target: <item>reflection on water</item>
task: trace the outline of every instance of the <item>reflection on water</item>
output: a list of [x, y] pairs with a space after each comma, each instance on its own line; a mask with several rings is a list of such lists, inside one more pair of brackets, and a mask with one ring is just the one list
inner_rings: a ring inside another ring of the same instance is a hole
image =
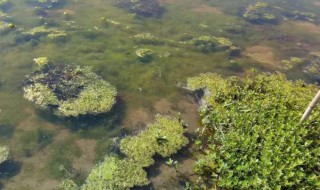
[[[0, 189], [35, 189], [40, 186], [42, 190], [57, 189], [60, 180], [68, 175], [81, 185], [92, 168], [105, 154], [116, 152], [116, 140], [127, 134], [137, 134], [146, 127], [146, 123], [153, 121], [155, 113], [159, 113], [176, 116], [179, 111], [189, 126], [188, 132], [192, 135], [198, 124], [196, 108], [191, 98], [177, 86], [185, 81], [187, 77], [206, 72], [215, 72], [225, 76], [230, 75], [243, 75], [251, 68], [271, 72], [279, 71], [285, 73], [289, 79], [303, 79], [309, 82], [319, 82], [320, 46], [319, 0], [291, 1], [269, 0], [268, 14], [274, 15], [279, 22], [257, 23], [243, 17], [243, 11], [249, 4], [253, 5], [258, 1], [250, 0], [239, 0], [235, 3], [230, 0], [169, 0], [151, 1], [141, 0], [138, 4], [125, 0], [90, 0], [65, 0], [58, 3], [38, 3], [34, 0], [22, 1], [11, 0], [6, 4], [0, 5], [0, 142], [10, 146], [13, 160], [1, 165]], [[62, 119], [40, 110], [30, 103], [23, 99], [21, 87], [26, 75], [30, 74], [36, 67], [32, 60], [37, 57], [47, 57], [54, 62], [61, 64], [77, 64], [83, 66], [92, 66], [93, 71], [118, 88], [119, 95], [115, 107], [108, 113], [96, 116]], [[181, 189], [183, 186], [169, 167], [165, 166], [162, 158], [148, 171], [154, 188]], [[186, 149], [174, 157], [179, 160], [181, 169], [192, 176], [192, 154]], [[136, 55], [137, 49], [149, 49], [156, 53], [151, 62], [141, 62]], [[230, 39], [233, 47], [240, 47], [242, 54], [230, 57], [231, 46], [226, 47], [223, 38]], [[293, 57], [302, 58], [302, 63], [289, 62]], [[151, 35], [140, 36], [147, 33]]]

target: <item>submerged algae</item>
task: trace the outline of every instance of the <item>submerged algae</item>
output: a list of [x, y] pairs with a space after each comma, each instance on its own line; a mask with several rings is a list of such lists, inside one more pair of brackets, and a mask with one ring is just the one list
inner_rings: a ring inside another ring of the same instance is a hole
[[272, 9], [271, 8], [267, 3], [263, 2], [258, 2], [254, 4], [250, 4], [247, 6], [242, 14], [243, 18], [244, 18], [250, 22], [257, 24], [262, 23], [275, 23], [277, 19], [277, 17], [272, 13]]

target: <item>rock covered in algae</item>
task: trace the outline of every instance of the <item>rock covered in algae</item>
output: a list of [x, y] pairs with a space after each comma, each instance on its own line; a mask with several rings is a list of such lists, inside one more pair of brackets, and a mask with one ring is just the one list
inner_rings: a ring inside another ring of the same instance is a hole
[[277, 19], [277, 18], [272, 12], [272, 10], [270, 6], [265, 2], [258, 2], [254, 4], [249, 4], [244, 10], [242, 16], [247, 20], [250, 22], [258, 24], [263, 23], [275, 23]]
[[167, 116], [157, 115], [155, 122], [148, 125], [148, 129], [144, 131], [139, 135], [134, 137], [127, 137], [121, 140], [120, 145], [120, 149], [127, 157], [132, 159], [136, 162], [138, 162], [141, 166], [146, 167], [152, 165], [154, 162], [153, 157], [156, 153], [164, 157], [167, 157], [175, 153], [183, 147], [187, 145], [188, 139], [184, 135], [184, 129], [181, 122], [177, 119], [173, 119]]
[[0, 34], [4, 34], [8, 32], [13, 29], [11, 26], [12, 23], [4, 22], [5, 21], [0, 21]]
[[[75, 65], [58, 65], [48, 64], [46, 59], [37, 57], [36, 62], [41, 63], [38, 69], [26, 78], [23, 88], [24, 92], [24, 97], [28, 100], [34, 103], [41, 108], [51, 110], [55, 115], [62, 116], [72, 116], [76, 117], [80, 115], [92, 114], [95, 115], [101, 113], [107, 112], [111, 109], [115, 102], [116, 88], [91, 71], [90, 67], [82, 67]], [[43, 65], [44, 62], [47, 65]]]
[[136, 50], [136, 55], [137, 55], [139, 60], [142, 62], [148, 63], [148, 62], [152, 61], [152, 60], [155, 56], [155, 52], [153, 50], [144, 48], [142, 49], [140, 49]]
[[0, 164], [8, 160], [9, 159], [10, 151], [9, 153], [9, 148], [6, 146], [0, 146]]
[[114, 156], [106, 156], [104, 161], [97, 165], [93, 169], [86, 180], [85, 184], [83, 185], [81, 189], [86, 190], [128, 190], [135, 186], [143, 186], [149, 184], [149, 181], [147, 177], [147, 174], [142, 167], [138, 164], [133, 162], [128, 159], [120, 159]]

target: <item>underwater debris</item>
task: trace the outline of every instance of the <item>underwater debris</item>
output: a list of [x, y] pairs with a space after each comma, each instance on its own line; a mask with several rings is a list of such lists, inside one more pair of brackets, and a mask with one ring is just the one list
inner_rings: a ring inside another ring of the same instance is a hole
[[9, 147], [5, 146], [0, 146], [0, 164], [1, 164], [9, 159], [10, 154]]
[[26, 78], [23, 88], [24, 92], [24, 98], [34, 103], [41, 108], [51, 110], [55, 115], [59, 116], [70, 117], [68, 116], [76, 117], [80, 115], [88, 115], [86, 114], [95, 115], [101, 113], [107, 112], [111, 109], [115, 102], [116, 88], [91, 71], [91, 67], [85, 67], [81, 68], [80, 66], [72, 65], [58, 65], [48, 64], [46, 58], [42, 57], [40, 58], [36, 58], [35, 61], [40, 67], [34, 72]]
[[272, 9], [267, 3], [263, 2], [258, 2], [254, 4], [249, 4], [244, 10], [242, 14], [242, 17], [246, 19], [248, 21], [255, 24], [268, 23], [276, 23], [277, 19], [277, 17], [272, 13]]
[[151, 61], [152, 61], [155, 56], [155, 52], [154, 51], [150, 49], [145, 49], [146, 48], [142, 49], [135, 50], [137, 51], [135, 52], [138, 57], [138, 59], [142, 62], [147, 63]]

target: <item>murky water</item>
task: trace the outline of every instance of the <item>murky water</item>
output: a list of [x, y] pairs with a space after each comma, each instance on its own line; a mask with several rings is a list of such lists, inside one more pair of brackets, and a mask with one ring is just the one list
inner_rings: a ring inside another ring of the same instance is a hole
[[[289, 18], [283, 19], [277, 24], [252, 24], [239, 16], [239, 11], [248, 4], [257, 2], [252, 0], [206, 0], [161, 0], [160, 2], [165, 8], [163, 15], [158, 17], [139, 17], [117, 4], [116, 0], [66, 0], [62, 6], [39, 8], [31, 1], [9, 0], [10, 3], [1, 9], [11, 17], [0, 19], [16, 25], [0, 35], [0, 143], [10, 146], [13, 160], [0, 167], [0, 189], [24, 190], [35, 189], [49, 190], [58, 188], [59, 181], [69, 174], [77, 182], [81, 184], [94, 165], [106, 154], [112, 152], [114, 138], [129, 134], [137, 134], [151, 121], [156, 113], [176, 115], [179, 111], [191, 127], [187, 130], [191, 135], [198, 126], [196, 106], [188, 96], [177, 85], [185, 82], [186, 78], [205, 72], [215, 72], [224, 76], [235, 75], [244, 75], [249, 69], [254, 68], [264, 72], [272, 72], [279, 71], [286, 74], [289, 79], [300, 79], [316, 83], [319, 79], [316, 72], [312, 74], [304, 72], [312, 58], [310, 54], [320, 52], [320, 27], [319, 23], [320, 7], [320, 0], [272, 0], [266, 1], [272, 6], [291, 11], [313, 12], [316, 16], [313, 22]], [[52, 62], [65, 63], [73, 63], [83, 66], [92, 66], [94, 71], [119, 89], [117, 103], [109, 113], [93, 117], [86, 117], [75, 119], [60, 119], [40, 110], [24, 99], [21, 87], [26, 75], [35, 70], [34, 57], [48, 57]], [[231, 57], [225, 51], [203, 52], [195, 47], [181, 43], [201, 36], [228, 37], [233, 43], [242, 49], [241, 56]], [[183, 187], [171, 169], [163, 164], [160, 158], [158, 163], [148, 170], [154, 189], [182, 189]], [[51, 39], [45, 35], [29, 38], [22, 34], [39, 25], [66, 31], [67, 36], [60, 39]], [[192, 177], [192, 156], [187, 149], [175, 157], [181, 162], [180, 169]], [[135, 51], [141, 48], [149, 48], [156, 52], [156, 57], [149, 63], [140, 62]], [[161, 39], [163, 43], [141, 43], [134, 38], [136, 34], [149, 33]], [[282, 60], [290, 60], [291, 56], [304, 59], [302, 64], [285, 65]]]

